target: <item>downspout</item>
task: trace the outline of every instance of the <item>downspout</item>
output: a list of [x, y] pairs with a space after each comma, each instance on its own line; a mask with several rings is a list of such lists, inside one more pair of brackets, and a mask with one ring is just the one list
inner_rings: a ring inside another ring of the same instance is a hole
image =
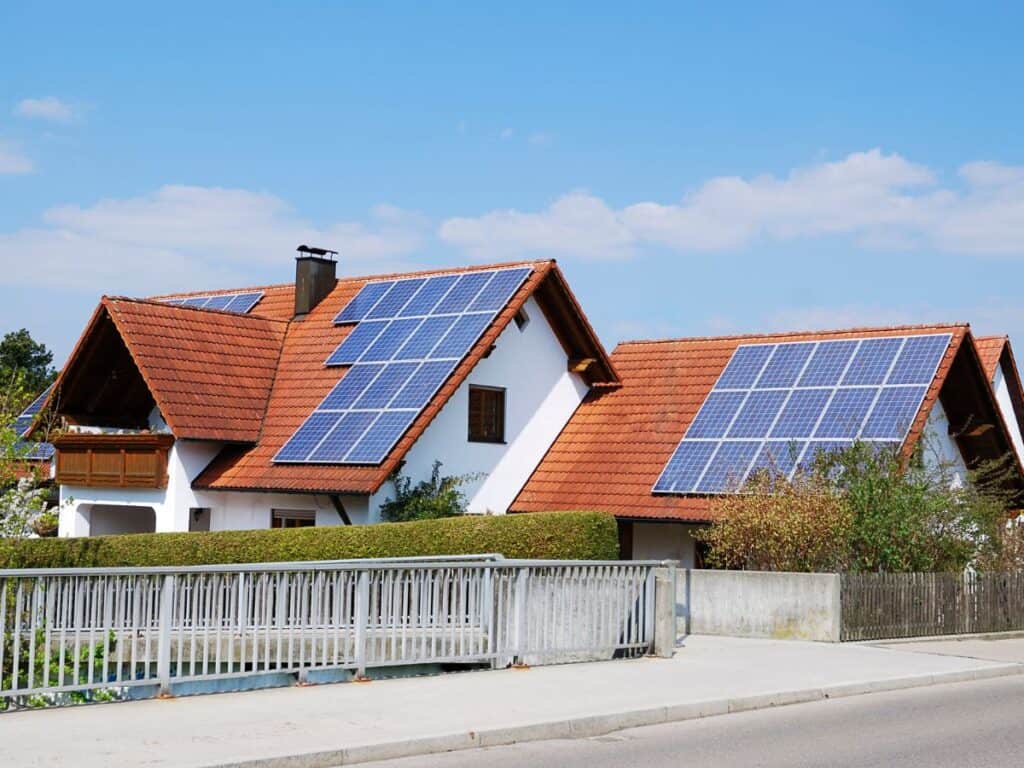
[[352, 524], [351, 520], [339, 496], [335, 494], [329, 494], [328, 497], [343, 522], [344, 525], [351, 526]]

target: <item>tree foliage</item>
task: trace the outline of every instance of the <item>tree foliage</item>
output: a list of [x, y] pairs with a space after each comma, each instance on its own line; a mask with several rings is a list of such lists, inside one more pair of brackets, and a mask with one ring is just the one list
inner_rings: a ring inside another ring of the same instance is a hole
[[45, 345], [34, 340], [27, 329], [23, 328], [17, 331], [9, 332], [0, 339], [0, 376], [5, 382], [18, 375], [26, 392], [37, 395], [53, 382], [57, 374], [56, 370], [53, 366], [53, 354]]
[[430, 478], [414, 485], [411, 479], [402, 474], [401, 467], [391, 478], [395, 491], [395, 498], [388, 498], [381, 506], [381, 515], [385, 522], [403, 522], [451, 517], [466, 514], [466, 499], [461, 487], [476, 479], [476, 475], [450, 476], [441, 476], [441, 461], [434, 461]]
[[0, 383], [0, 537], [22, 538], [33, 534], [36, 523], [45, 510], [50, 491], [41, 487], [39, 467], [24, 460], [32, 446], [22, 440], [16, 426], [17, 417], [27, 401], [35, 396], [26, 385], [24, 372], [15, 370], [5, 374]]
[[798, 472], [792, 481], [765, 473], [753, 477], [739, 493], [723, 497], [715, 506], [717, 522], [697, 535], [709, 548], [708, 561], [718, 567], [770, 570], [886, 572], [959, 571], [969, 565], [980, 567], [1000, 561], [1002, 548], [1011, 542], [1005, 531], [1008, 510], [1017, 504], [1007, 479], [1013, 468], [1010, 458], [981, 466], [962, 479], [949, 464], [925, 454], [929, 446], [923, 445], [907, 462], [897, 449], [857, 442], [847, 450], [820, 455], [808, 471]]

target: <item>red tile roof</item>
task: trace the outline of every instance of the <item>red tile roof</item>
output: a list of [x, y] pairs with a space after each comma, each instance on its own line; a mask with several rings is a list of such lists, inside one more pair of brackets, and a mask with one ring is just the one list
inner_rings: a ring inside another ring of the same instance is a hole
[[613, 351], [612, 360], [624, 383], [617, 391], [592, 391], [574, 415], [512, 505], [511, 511], [597, 510], [610, 512], [620, 517], [704, 521], [711, 516], [711, 498], [654, 495], [651, 488], [737, 346], [744, 343], [785, 342], [858, 337], [944, 333], [952, 333], [952, 341], [910, 431], [906, 446], [912, 446], [919, 436], [955, 354], [963, 340], [970, 337], [967, 325], [915, 326], [817, 332], [624, 342]]
[[172, 298], [176, 299], [187, 298], [191, 296], [211, 296], [231, 294], [260, 292], [264, 294], [257, 304], [250, 310], [249, 315], [284, 321], [290, 321], [294, 313], [294, 284], [278, 284], [274, 285], [249, 287], [241, 289], [225, 289], [209, 291], [196, 291], [184, 293], [167, 294], [149, 297], [152, 301], [165, 301]]
[[263, 317], [173, 306], [153, 301], [105, 297], [101, 304], [109, 313], [168, 425], [176, 437], [224, 441], [256, 441], [259, 436], [287, 326], [284, 322]]
[[975, 344], [984, 369], [989, 381], [993, 381], [995, 377], [1003, 351], [1009, 341], [1007, 336], [986, 336], [975, 338]]
[[[331, 292], [306, 316], [294, 319], [294, 285], [244, 289], [265, 291], [265, 296], [248, 315], [171, 305], [161, 302], [172, 294], [151, 300], [104, 299], [89, 328], [108, 311], [174, 436], [245, 443], [227, 447], [193, 482], [194, 487], [221, 490], [271, 490], [332, 493], [371, 493], [380, 486], [531, 295], [536, 298], [566, 347], [595, 362], [584, 374], [595, 384], [616, 386], [619, 382], [612, 364], [552, 260], [420, 272], [415, 274], [461, 273], [497, 267], [528, 266], [534, 270], [384, 461], [378, 466], [273, 464], [272, 457], [347, 371], [323, 363], [354, 326], [336, 326], [332, 319], [368, 281], [410, 276], [406, 274], [339, 279]], [[204, 295], [242, 292], [237, 289], [189, 294]], [[75, 353], [65, 372], [74, 366]]]

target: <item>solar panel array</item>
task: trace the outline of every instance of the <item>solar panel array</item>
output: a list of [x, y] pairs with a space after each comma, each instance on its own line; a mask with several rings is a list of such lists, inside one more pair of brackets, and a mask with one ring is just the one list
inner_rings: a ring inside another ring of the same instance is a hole
[[358, 323], [324, 363], [328, 366], [351, 366], [330, 393], [276, 454], [275, 463], [376, 464], [381, 462], [530, 274], [532, 268], [510, 268], [367, 283], [335, 318], [335, 324]]
[[[52, 389], [52, 385], [41, 394], [19, 415], [15, 421], [14, 429], [19, 438], [25, 438], [46, 401]], [[37, 442], [20, 439], [16, 447], [18, 455], [28, 459], [39, 460], [49, 460], [53, 455], [55, 450], [52, 444], [44, 442]]]
[[901, 444], [917, 414], [951, 338], [949, 334], [878, 337], [829, 341], [742, 345], [736, 349], [654, 486], [654, 493], [711, 494], [738, 490], [753, 472], [766, 469], [791, 478], [798, 468], [808, 468], [818, 453], [845, 449], [856, 440], [884, 444]]
[[222, 294], [201, 296], [191, 296], [183, 298], [162, 299], [163, 303], [181, 306], [185, 306], [204, 309], [219, 310], [243, 314], [248, 313], [263, 297], [263, 292], [247, 292], [241, 293]]

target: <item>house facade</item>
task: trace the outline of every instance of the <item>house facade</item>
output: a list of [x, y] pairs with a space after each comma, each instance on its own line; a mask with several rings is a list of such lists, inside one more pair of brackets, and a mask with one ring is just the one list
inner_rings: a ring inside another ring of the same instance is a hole
[[611, 512], [619, 521], [622, 555], [642, 559], [673, 558], [690, 567], [700, 564], [699, 550], [692, 533], [713, 520], [715, 497], [736, 490], [752, 471], [770, 466], [763, 458], [771, 453], [776, 468], [791, 476], [820, 450], [834, 450], [859, 439], [895, 445], [906, 455], [919, 448], [924, 461], [945, 473], [951, 483], [960, 483], [977, 462], [1011, 456], [1017, 467], [1018, 484], [1023, 488], [1020, 381], [1006, 339], [975, 339], [967, 324], [844, 330], [810, 333], [625, 342], [614, 350], [611, 358], [623, 381], [621, 389], [591, 391], [511, 506], [511, 512], [588, 509]]
[[471, 513], [503, 513], [590, 390], [621, 386], [614, 369], [554, 261], [542, 261], [423, 273], [337, 279], [333, 259], [305, 254], [297, 258], [295, 284], [140, 299], [103, 297], [56, 384], [48, 406], [65, 424], [56, 442], [55, 472], [61, 491], [60, 536], [82, 536], [133, 532], [208, 530], [373, 523], [380, 520], [380, 505], [394, 494], [391, 478], [396, 469], [414, 482], [429, 478], [436, 461], [444, 475], [466, 476], [465, 491]]

